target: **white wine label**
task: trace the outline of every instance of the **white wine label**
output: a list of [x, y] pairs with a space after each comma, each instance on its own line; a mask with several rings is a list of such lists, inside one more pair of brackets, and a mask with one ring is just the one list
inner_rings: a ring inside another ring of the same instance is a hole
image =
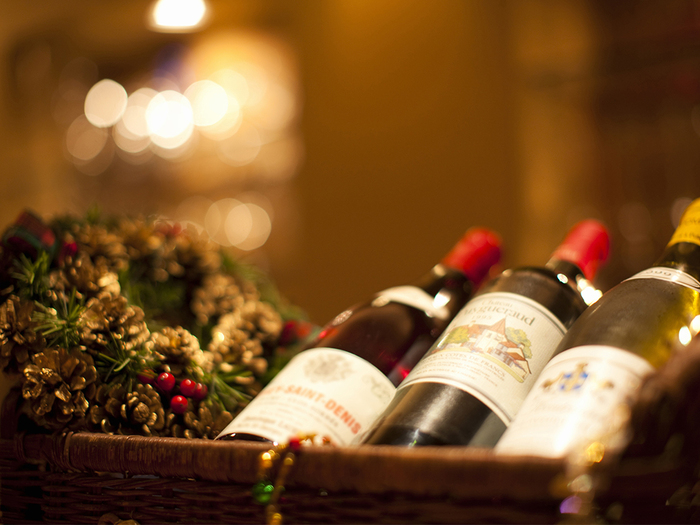
[[686, 273], [676, 269], [663, 267], [653, 267], [642, 271], [628, 278], [627, 280], [639, 279], [656, 279], [670, 282], [700, 291], [700, 282], [696, 279]]
[[641, 380], [654, 369], [646, 360], [632, 353], [612, 347], [597, 345], [588, 345], [567, 350], [552, 359], [542, 372], [518, 415], [496, 446], [497, 453], [509, 454], [535, 455], [549, 457], [564, 457], [572, 453], [582, 452], [593, 443], [601, 443], [608, 449], [621, 445], [625, 434], [618, 431], [626, 421], [626, 402], [638, 387]]
[[257, 435], [278, 443], [286, 443], [288, 439], [301, 433], [327, 437], [336, 445], [349, 445], [354, 437], [365, 431], [389, 404], [396, 390], [388, 378], [375, 367], [358, 356], [345, 351], [329, 348], [317, 348], [300, 352], [277, 375], [221, 433], [220, 437], [233, 433], [241, 433]]
[[550, 358], [566, 331], [562, 323], [542, 305], [521, 295], [504, 292], [495, 292], [478, 296], [470, 301], [453, 320], [443, 334], [400, 385], [399, 390], [413, 383], [426, 382], [447, 384], [461, 389], [477, 397], [499, 416], [507, 426], [515, 415], [540, 372]]
[[403, 304], [425, 311], [429, 316], [447, 321], [450, 315], [449, 309], [445, 305], [449, 298], [440, 295], [433, 297], [422, 289], [415, 286], [406, 285], [389, 288], [378, 293], [376, 297], [371, 303], [375, 306], [381, 306], [391, 301]]

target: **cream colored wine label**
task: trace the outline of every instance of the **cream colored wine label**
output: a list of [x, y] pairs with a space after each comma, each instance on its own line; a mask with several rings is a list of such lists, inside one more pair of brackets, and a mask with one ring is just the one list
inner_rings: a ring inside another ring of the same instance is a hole
[[552, 355], [557, 345], [565, 333], [565, 327], [552, 313], [540, 304], [521, 295], [503, 292], [494, 292], [475, 297], [465, 306], [450, 324], [444, 333], [400, 385], [399, 389], [421, 382], [441, 383], [459, 388], [475, 396], [489, 407], [508, 425], [512, 420], [540, 372]]
[[257, 435], [278, 443], [286, 443], [293, 435], [313, 433], [320, 437], [328, 437], [335, 445], [348, 445], [376, 419], [391, 401], [396, 389], [386, 376], [370, 363], [351, 353], [333, 348], [317, 348], [304, 351], [292, 359], [277, 375], [221, 433], [220, 437], [234, 433], [241, 433]]
[[593, 444], [598, 444], [597, 450], [616, 448], [623, 444], [624, 434], [620, 430], [626, 422], [626, 402], [638, 387], [643, 377], [654, 370], [648, 362], [635, 354], [612, 347], [596, 345], [588, 345], [567, 350], [552, 359], [542, 372], [518, 415], [496, 446], [496, 451], [503, 454], [532, 455], [551, 457], [563, 457], [573, 453], [582, 453]]
[[687, 208], [684, 213], [679, 225], [668, 244], [670, 246], [682, 242], [694, 243], [700, 246], [700, 199], [695, 199]]

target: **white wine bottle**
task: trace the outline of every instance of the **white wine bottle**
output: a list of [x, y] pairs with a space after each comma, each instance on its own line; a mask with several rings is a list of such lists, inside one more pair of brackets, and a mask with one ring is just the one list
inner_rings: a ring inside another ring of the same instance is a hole
[[689, 324], [700, 312], [700, 198], [687, 208], [678, 227], [660, 258], [652, 267], [640, 272], [609, 290], [577, 320], [558, 346], [554, 357], [546, 366], [515, 419], [495, 448], [498, 453], [561, 457], [584, 452], [592, 446], [597, 450], [624, 445], [625, 435], [615, 432], [624, 414], [623, 408], [646, 375], [668, 360], [674, 349], [690, 340]]

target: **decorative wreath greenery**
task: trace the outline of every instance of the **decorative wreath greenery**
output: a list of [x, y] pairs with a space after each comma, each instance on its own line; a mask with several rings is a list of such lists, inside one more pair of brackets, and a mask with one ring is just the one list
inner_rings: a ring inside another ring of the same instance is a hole
[[256, 394], [315, 331], [302, 312], [283, 298], [266, 274], [254, 266], [245, 264], [192, 228], [183, 229], [179, 224], [153, 218], [105, 217], [93, 210], [84, 217], [62, 216], [46, 222], [27, 210], [4, 233], [0, 250], [0, 369], [4, 374], [1, 381], [16, 381], [18, 388], [6, 401], [23, 422], [50, 431], [85, 429], [98, 432], [213, 439]]

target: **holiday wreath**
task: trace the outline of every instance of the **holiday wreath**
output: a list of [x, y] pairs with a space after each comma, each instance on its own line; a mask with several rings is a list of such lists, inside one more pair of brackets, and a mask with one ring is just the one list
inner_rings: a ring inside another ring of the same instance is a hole
[[83, 217], [63, 216], [44, 222], [32, 212], [24, 212], [3, 234], [0, 252], [0, 381], [18, 385], [6, 400], [21, 428], [43, 431], [85, 430], [115, 434], [213, 439], [292, 356], [312, 329], [300, 310], [284, 300], [265, 273], [253, 265], [247, 265], [191, 227], [183, 229], [179, 224], [153, 218], [104, 217], [94, 210]]

